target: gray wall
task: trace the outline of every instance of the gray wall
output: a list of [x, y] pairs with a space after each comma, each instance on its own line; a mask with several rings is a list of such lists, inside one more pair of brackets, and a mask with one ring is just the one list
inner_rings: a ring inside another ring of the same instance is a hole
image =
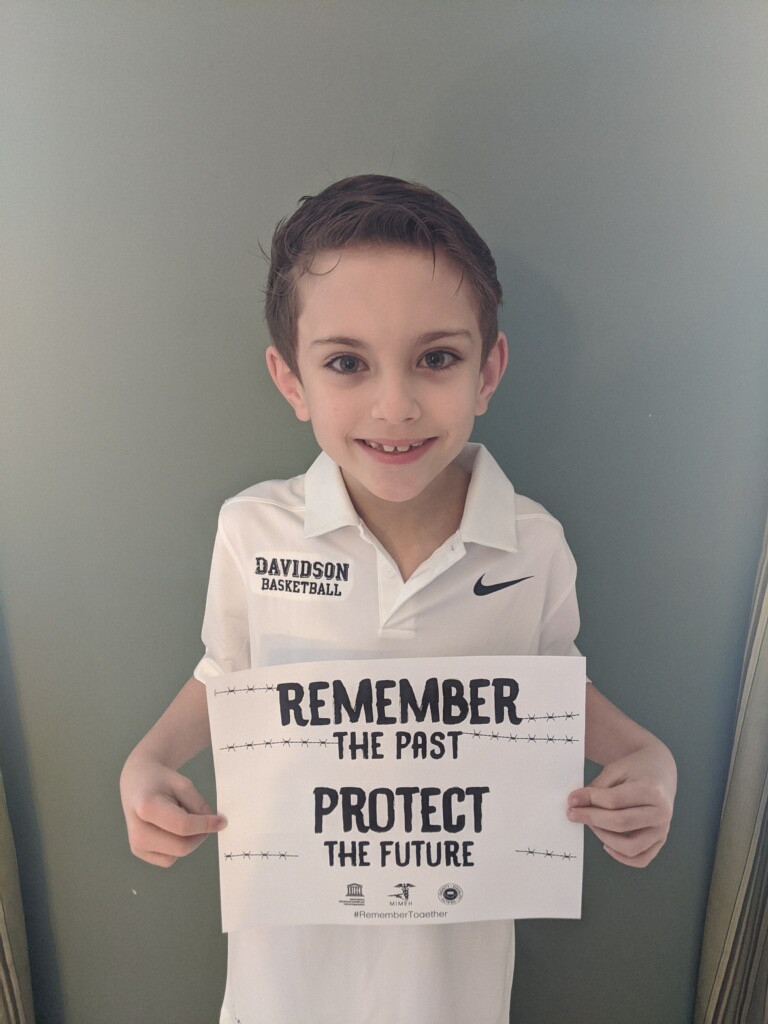
[[[581, 642], [598, 685], [668, 742], [680, 761], [680, 794], [674, 831], [664, 855], [644, 873], [619, 867], [588, 836], [583, 921], [521, 923], [513, 1018], [526, 1024], [684, 1024], [689, 1018], [750, 598], [768, 500], [768, 360], [767, 325], [768, 9], [759, 3], [455, 2], [250, 2], [4, 3], [4, 234], [2, 543], [3, 621], [0, 758], [19, 850], [40, 1022], [204, 1024], [217, 1018], [226, 946], [219, 934], [214, 843], [166, 873], [130, 857], [116, 791], [121, 761], [194, 667], [217, 509], [224, 498], [258, 479], [302, 471], [315, 447], [266, 380], [260, 298], [265, 269], [258, 248], [299, 197], [351, 172], [390, 172], [444, 189], [486, 236], [498, 258], [506, 298], [501, 324], [511, 337], [511, 370], [476, 436], [490, 445], [521, 491], [542, 500], [563, 521], [580, 566]], [[213, 795], [210, 761], [204, 756], [191, 769], [200, 786]]]

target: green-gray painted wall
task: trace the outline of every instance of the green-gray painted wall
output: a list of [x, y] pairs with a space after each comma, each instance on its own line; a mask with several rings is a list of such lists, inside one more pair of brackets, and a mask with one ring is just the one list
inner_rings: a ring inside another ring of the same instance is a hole
[[[453, 0], [107, 3], [3, 4], [3, 304], [2, 627], [0, 756], [20, 859], [39, 1021], [54, 1024], [206, 1024], [215, 1020], [222, 991], [225, 944], [219, 933], [214, 843], [166, 873], [139, 862], [128, 851], [116, 789], [122, 760], [195, 666], [216, 511], [224, 498], [261, 478], [300, 472], [316, 452], [309, 432], [292, 419], [264, 372], [260, 247], [299, 197], [349, 173], [377, 171], [425, 181], [455, 200], [496, 252], [506, 298], [501, 321], [511, 340], [511, 369], [475, 436], [489, 445], [521, 491], [539, 499], [562, 520], [580, 567], [581, 643], [598, 686], [667, 741], [680, 761], [680, 792], [673, 834], [661, 858], [643, 873], [620, 868], [588, 836], [583, 921], [521, 923], [512, 1020], [521, 1024], [684, 1024], [690, 1022], [698, 954], [754, 575], [768, 503], [768, 8], [759, 3]], [[191, 771], [212, 796], [210, 761], [202, 756]]]

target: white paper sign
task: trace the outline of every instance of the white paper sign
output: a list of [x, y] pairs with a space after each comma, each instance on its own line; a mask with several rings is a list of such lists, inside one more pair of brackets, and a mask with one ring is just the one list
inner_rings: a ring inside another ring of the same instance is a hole
[[219, 842], [223, 930], [230, 931], [262, 924], [425, 924], [528, 917], [580, 917], [584, 829], [566, 819], [566, 795], [583, 784], [585, 660], [571, 657], [456, 657], [306, 663], [246, 671], [222, 677], [207, 688], [219, 809], [230, 821]]

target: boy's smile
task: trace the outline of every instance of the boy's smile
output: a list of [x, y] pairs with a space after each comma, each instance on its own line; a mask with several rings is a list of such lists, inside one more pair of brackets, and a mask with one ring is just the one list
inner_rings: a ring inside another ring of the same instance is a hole
[[471, 434], [475, 416], [484, 413], [506, 363], [506, 343], [502, 334], [481, 367], [482, 344], [474, 298], [459, 271], [438, 252], [435, 265], [431, 254], [416, 249], [377, 245], [320, 254], [300, 281], [297, 358], [299, 376], [290, 370], [273, 347], [267, 352], [271, 376], [300, 419], [311, 421], [318, 444], [339, 465], [353, 501], [364, 518], [366, 507], [383, 502], [399, 503], [401, 513], [422, 503], [453, 498], [462, 475], [453, 464]]

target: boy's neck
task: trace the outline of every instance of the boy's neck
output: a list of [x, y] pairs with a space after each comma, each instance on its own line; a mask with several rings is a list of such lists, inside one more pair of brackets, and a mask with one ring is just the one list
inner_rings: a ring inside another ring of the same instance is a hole
[[471, 475], [455, 462], [448, 467], [441, 481], [436, 481], [415, 498], [406, 502], [394, 502], [386, 501], [356, 487], [354, 481], [344, 480], [353, 505], [367, 527], [392, 557], [405, 580], [451, 536], [458, 530], [462, 517]]

